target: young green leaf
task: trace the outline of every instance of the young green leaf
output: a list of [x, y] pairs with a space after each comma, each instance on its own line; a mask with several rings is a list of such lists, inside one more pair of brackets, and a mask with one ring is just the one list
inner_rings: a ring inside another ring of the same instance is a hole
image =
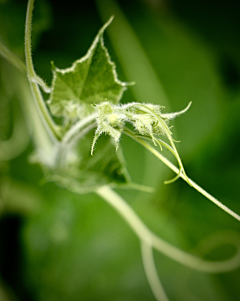
[[48, 103], [52, 114], [57, 117], [63, 117], [66, 123], [72, 124], [90, 114], [94, 111], [91, 105], [100, 103], [109, 99], [112, 103], [117, 104], [121, 98], [123, 93], [126, 88], [127, 84], [118, 80], [114, 64], [111, 60], [103, 41], [103, 33], [112, 20], [111, 17], [108, 22], [101, 28], [86, 55], [82, 58], [74, 62], [70, 68], [64, 69], [59, 69], [53, 66], [53, 78], [51, 95]]

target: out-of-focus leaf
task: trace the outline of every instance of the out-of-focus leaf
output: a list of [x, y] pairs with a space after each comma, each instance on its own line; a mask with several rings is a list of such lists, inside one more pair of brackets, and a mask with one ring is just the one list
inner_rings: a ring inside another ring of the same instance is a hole
[[82, 139], [81, 139], [73, 153], [67, 155], [72, 157], [67, 158], [68, 163], [65, 168], [57, 168], [47, 174], [47, 178], [51, 181], [56, 182], [72, 191], [79, 193], [84, 193], [94, 191], [100, 186], [108, 184], [126, 184], [129, 180], [129, 176], [126, 170], [124, 159], [120, 149], [117, 153], [114, 146], [109, 137], [104, 136], [99, 139], [99, 144], [95, 151], [93, 157], [90, 153], [93, 134], [92, 131]]
[[21, 182], [13, 181], [10, 179], [5, 178], [0, 180], [0, 192], [1, 190], [0, 199], [0, 213], [10, 213], [15, 212], [24, 215], [30, 213], [35, 212], [39, 209], [39, 205], [41, 201], [38, 191], [33, 189], [27, 185]]
[[138, 240], [121, 217], [117, 213], [94, 194], [75, 196], [65, 190], [57, 189], [56, 193], [51, 193], [50, 198], [45, 200], [42, 210], [28, 221], [24, 228], [24, 240], [26, 249], [25, 274], [28, 284], [35, 293], [36, 299], [40, 301], [45, 300], [72, 301], [85, 300], [111, 301], [124, 300], [129, 301], [136, 300], [143, 301], [147, 300], [153, 301], [154, 299], [144, 275], [139, 248]]

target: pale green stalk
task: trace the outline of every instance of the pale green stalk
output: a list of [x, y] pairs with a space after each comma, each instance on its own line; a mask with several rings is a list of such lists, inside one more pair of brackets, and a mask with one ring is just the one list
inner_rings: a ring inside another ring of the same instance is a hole
[[[48, 161], [52, 155], [52, 151], [54, 144], [47, 131], [43, 123], [36, 106], [33, 100], [33, 98], [26, 76], [21, 73], [10, 65], [5, 66], [3, 76], [6, 83], [14, 82], [14, 85], [11, 85], [11, 89], [10, 93], [17, 96], [20, 101], [20, 103], [26, 124], [28, 129], [28, 133], [24, 133], [19, 136], [18, 139], [23, 140], [21, 143], [30, 135], [34, 142], [35, 149], [43, 155]], [[16, 146], [12, 145], [15, 151]], [[15, 125], [16, 127], [19, 125]]]
[[[101, 186], [95, 192], [116, 209], [119, 214], [124, 218], [141, 241], [143, 262], [147, 277], [152, 290], [155, 296], [158, 301], [169, 301], [163, 289], [156, 270], [152, 249], [153, 248], [174, 260], [189, 267], [200, 271], [209, 272], [224, 272], [229, 271], [239, 266], [240, 262], [240, 248], [238, 245], [236, 255], [229, 259], [222, 261], [212, 262], [199, 258], [179, 249], [165, 241], [151, 231], [146, 226], [127, 203], [115, 192], [108, 186]], [[96, 114], [91, 115], [75, 124], [64, 136], [59, 127], [55, 123], [47, 108], [39, 88], [39, 84], [45, 91], [50, 92], [50, 90], [43, 81], [36, 74], [34, 70], [31, 54], [31, 31], [32, 13], [34, 4], [34, 0], [29, 0], [27, 11], [25, 33], [25, 45], [26, 67], [28, 79], [35, 102], [45, 127], [49, 135], [52, 139], [53, 145], [59, 150], [53, 153], [54, 156], [58, 155], [61, 160], [68, 148], [75, 139], [80, 139], [94, 124]], [[128, 129], [124, 129], [124, 132], [147, 149], [175, 172], [194, 188], [222, 209], [240, 221], [240, 216], [235, 213], [209, 194], [190, 179], [186, 175], [180, 158], [177, 151], [166, 123], [151, 110], [149, 110], [153, 115], [159, 119], [168, 139], [171, 144], [167, 147], [175, 156], [179, 164], [179, 169], [163, 156], [153, 147], [141, 138]], [[141, 74], [144, 74], [145, 79], [149, 77], [149, 83], [156, 82], [154, 88], [160, 89], [154, 94], [161, 96], [157, 98], [166, 101], [164, 93], [156, 79], [155, 74], [153, 70], [144, 56], [141, 48], [136, 44], [139, 50], [138, 54], [145, 59], [146, 72], [141, 68]], [[123, 25], [128, 29], [128, 25], [123, 18]], [[128, 32], [132, 33], [131, 28], [124, 32], [125, 36]], [[131, 42], [135, 39], [133, 34], [130, 38]], [[137, 55], [137, 51], [129, 51], [135, 55]], [[148, 93], [148, 99], [154, 101]], [[152, 89], [148, 85], [148, 91]], [[126, 55], [126, 49], [123, 54]], [[115, 3], [111, 1], [108, 3]]]
[[175, 172], [175, 173], [180, 175], [180, 177], [188, 183], [195, 189], [220, 208], [233, 217], [239, 221], [240, 221], [240, 216], [236, 213], [223, 204], [214, 197], [207, 192], [192, 180], [184, 174], [180, 172], [180, 170], [166, 158], [161, 154], [153, 147], [141, 138], [137, 136], [131, 131], [129, 129], [125, 128], [124, 132], [130, 137], [143, 146], [159, 159], [166, 165]]
[[169, 300], [165, 292], [158, 276], [158, 275], [155, 264], [154, 259], [153, 253], [152, 246], [142, 241], [141, 246], [142, 254], [142, 258], [144, 267], [149, 284], [155, 297], [157, 301], [169, 301]]
[[89, 124], [94, 123], [97, 117], [97, 113], [94, 113], [86, 117], [79, 121], [75, 124], [67, 131], [62, 140], [63, 143], [66, 144], [70, 143], [71, 141], [75, 140], [76, 136], [78, 136], [78, 134], [86, 128]]
[[23, 61], [19, 58], [12, 52], [0, 41], [0, 53], [2, 57], [3, 57], [18, 69], [22, 72], [25, 73], [26, 73], [26, 66]]
[[25, 31], [25, 54], [27, 74], [32, 93], [41, 117], [50, 136], [52, 137], [53, 141], [61, 139], [61, 134], [60, 129], [55, 123], [52, 118], [48, 110], [44, 101], [38, 85], [42, 86], [46, 92], [49, 92], [49, 88], [45, 84], [42, 79], [39, 78], [36, 74], [33, 66], [31, 48], [31, 29], [32, 15], [34, 3], [34, 0], [29, 0], [28, 2], [26, 18]]
[[210, 273], [226, 272], [238, 267], [240, 263], [240, 246], [236, 246], [238, 250], [237, 251], [234, 257], [227, 260], [213, 262], [201, 259], [186, 252], [181, 250], [167, 242], [162, 239], [151, 231], [146, 226], [133, 210], [120, 195], [119, 195], [108, 186], [102, 186], [96, 190], [97, 195], [98, 194], [113, 207], [117, 210], [118, 213], [122, 216], [132, 229], [141, 241], [150, 246], [161, 252], [170, 258], [184, 265], [197, 270]]
[[20, 155], [26, 148], [29, 142], [29, 135], [26, 134], [26, 127], [24, 122], [21, 118], [17, 117], [14, 123], [12, 134], [10, 138], [8, 140], [0, 141], [0, 160], [7, 161], [11, 160], [16, 157]]

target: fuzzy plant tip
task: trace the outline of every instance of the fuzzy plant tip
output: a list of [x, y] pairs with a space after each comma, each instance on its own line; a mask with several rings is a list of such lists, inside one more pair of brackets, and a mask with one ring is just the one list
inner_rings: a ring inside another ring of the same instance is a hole
[[151, 139], [155, 146], [159, 145], [162, 149], [162, 145], [166, 147], [166, 143], [162, 142], [159, 138], [161, 135], [166, 137], [169, 141], [168, 147], [172, 152], [176, 151], [172, 137], [172, 134], [168, 125], [168, 121], [186, 112], [190, 108], [191, 103], [183, 110], [178, 112], [166, 114], [162, 114], [162, 107], [158, 105], [148, 104], [144, 104], [135, 102], [126, 104], [115, 104], [109, 101], [106, 101], [94, 106], [97, 114], [97, 127], [92, 145], [91, 154], [93, 152], [97, 139], [104, 133], [112, 137], [117, 148], [122, 134], [127, 123], [128, 124], [132, 124], [136, 134], [142, 136], [142, 137]]

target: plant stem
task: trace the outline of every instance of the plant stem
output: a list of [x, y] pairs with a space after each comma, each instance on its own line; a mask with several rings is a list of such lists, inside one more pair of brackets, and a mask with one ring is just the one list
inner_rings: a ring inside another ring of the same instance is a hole
[[167, 137], [169, 141], [174, 152], [173, 153], [178, 162], [180, 168], [176, 177], [164, 183], [168, 183], [169, 184], [173, 182], [179, 178], [181, 174], [181, 172], [184, 176], [184, 177], [190, 186], [191, 186], [191, 184], [188, 180], [188, 178], [186, 174], [181, 160], [177, 150], [173, 141], [171, 133], [165, 121], [161, 118], [152, 110], [146, 106], [144, 105], [142, 105], [143, 107], [149, 111], [152, 115], [156, 117], [156, 118], [159, 122], [164, 130], [164, 133]]
[[[50, 136], [52, 137], [53, 141], [60, 140], [61, 136], [60, 128], [56, 125], [51, 116], [49, 112], [43, 99], [42, 95], [38, 86], [38, 84], [45, 86], [43, 82], [36, 74], [33, 66], [31, 48], [31, 29], [32, 15], [34, 3], [34, 0], [29, 0], [28, 2], [26, 18], [25, 31], [25, 54], [27, 73], [28, 78], [31, 89], [36, 105], [38, 109], [43, 122]], [[44, 90], [47, 90], [46, 86]]]
[[[64, 136], [62, 141], [58, 144], [58, 148], [56, 154], [55, 164], [59, 166], [64, 166], [65, 162], [66, 156], [69, 150], [73, 145], [73, 144], [81, 139], [95, 127], [96, 127], [96, 125], [93, 118], [91, 118], [87, 118], [91, 116], [88, 116], [76, 124], [76, 130], [78, 129], [78, 131], [73, 131], [73, 132], [68, 135]], [[87, 121], [87, 119], [88, 119], [88, 123], [83, 121]], [[74, 126], [69, 130], [71, 131]], [[83, 126], [81, 128], [80, 124], [81, 125]], [[89, 122], [92, 121], [91, 123]]]
[[181, 250], [160, 238], [160, 237], [150, 231], [137, 215], [134, 211], [125, 201], [125, 200], [108, 186], [102, 186], [96, 190], [97, 195], [98, 194], [113, 207], [117, 210], [117, 211], [125, 220], [130, 226], [135, 233], [141, 241], [149, 246], [153, 247], [157, 250], [161, 252], [170, 258], [184, 265], [197, 270], [205, 272], [213, 273], [224, 272], [232, 270], [238, 267], [240, 263], [240, 246], [236, 244], [237, 251], [235, 255], [231, 258], [227, 260], [213, 262], [201, 259], [186, 252]]
[[94, 113], [86, 117], [79, 121], [75, 124], [67, 131], [62, 140], [63, 144], [68, 144], [70, 143], [77, 138], [78, 138], [79, 133], [81, 133], [87, 125], [94, 122], [97, 117], [97, 113]]
[[13, 65], [19, 70], [23, 73], [25, 74], [26, 72], [26, 66], [23, 61], [12, 52], [0, 41], [0, 55], [6, 59], [9, 62]]
[[159, 159], [166, 165], [182, 178], [184, 180], [188, 183], [195, 189], [220, 208], [233, 217], [237, 220], [240, 221], [240, 216], [218, 200], [207, 192], [192, 180], [184, 174], [182, 173], [179, 174], [179, 169], [166, 158], [161, 154], [153, 147], [141, 138], [137, 136], [130, 130], [125, 127], [124, 132], [127, 135], [143, 146]]
[[24, 122], [21, 117], [17, 117], [14, 123], [12, 134], [10, 138], [8, 140], [0, 141], [0, 160], [7, 161], [11, 160], [16, 157], [18, 156], [26, 149], [30, 139], [29, 140], [29, 135], [26, 134], [26, 126]]
[[144, 242], [141, 243], [142, 257], [143, 263], [146, 274], [149, 284], [156, 299], [156, 300], [161, 301], [169, 301], [169, 300], [165, 292], [158, 276], [158, 275], [154, 261], [152, 246], [149, 245]]

